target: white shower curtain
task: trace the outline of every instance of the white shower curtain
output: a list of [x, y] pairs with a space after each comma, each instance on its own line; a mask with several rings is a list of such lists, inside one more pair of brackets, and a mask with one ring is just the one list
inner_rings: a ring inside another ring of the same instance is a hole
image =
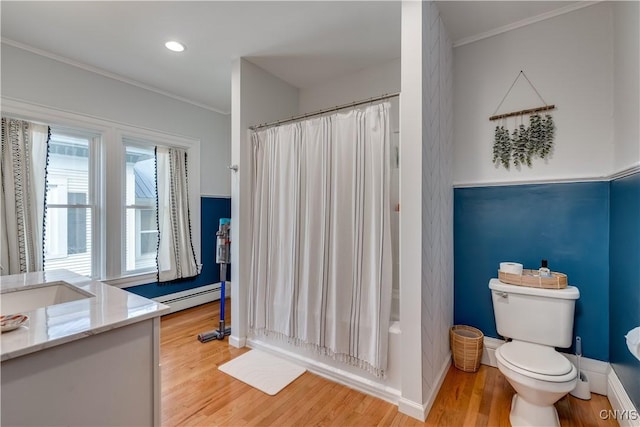
[[189, 209], [187, 173], [187, 153], [184, 149], [162, 147], [158, 146], [156, 150], [156, 175], [158, 206], [158, 222], [159, 236], [157, 256], [158, 272], [158, 281], [163, 282], [196, 276], [198, 274], [195, 254], [192, 243]]
[[0, 275], [15, 274], [43, 270], [43, 241], [45, 184], [49, 127], [16, 119], [2, 118], [2, 130], [0, 175], [1, 179], [0, 192], [1, 213], [0, 224]]
[[377, 376], [383, 376], [386, 368], [392, 280], [390, 215], [390, 161], [389, 102], [364, 108], [260, 131], [253, 134], [253, 205], [250, 307], [250, 328], [253, 334], [273, 336], [314, 349], [321, 353], [362, 368]]

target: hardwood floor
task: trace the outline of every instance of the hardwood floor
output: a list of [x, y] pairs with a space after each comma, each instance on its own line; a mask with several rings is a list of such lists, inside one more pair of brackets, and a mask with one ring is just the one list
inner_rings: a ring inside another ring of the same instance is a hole
[[[219, 371], [216, 367], [249, 350], [230, 347], [227, 340], [201, 343], [196, 340], [197, 333], [217, 328], [219, 304], [215, 302], [165, 316], [161, 323], [162, 426], [169, 426], [393, 426], [509, 426], [508, 416], [513, 389], [497, 369], [483, 365], [476, 374], [464, 373], [451, 366], [427, 420], [423, 423], [398, 412], [396, 406], [348, 388], [307, 372], [275, 396], [269, 396]], [[556, 404], [562, 427], [617, 426], [614, 420], [600, 420], [599, 410], [611, 408], [606, 397], [594, 394], [589, 402], [567, 396]]]

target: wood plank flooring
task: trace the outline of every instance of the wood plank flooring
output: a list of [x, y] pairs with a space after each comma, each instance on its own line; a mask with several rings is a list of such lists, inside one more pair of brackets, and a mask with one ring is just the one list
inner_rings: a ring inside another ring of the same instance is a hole
[[[508, 418], [511, 398], [515, 392], [497, 368], [482, 366], [475, 375], [450, 368], [427, 420], [423, 423], [398, 412], [396, 406], [307, 372], [275, 396], [269, 396], [219, 371], [218, 366], [247, 351], [228, 346], [228, 340], [199, 343], [196, 338], [198, 333], [217, 328], [218, 323], [219, 304], [215, 302], [165, 316], [161, 325], [162, 426], [431, 426], [509, 426]], [[568, 395], [556, 404], [562, 427], [617, 426], [614, 420], [600, 420], [599, 410], [611, 408], [606, 397], [593, 394], [591, 401], [583, 401]]]

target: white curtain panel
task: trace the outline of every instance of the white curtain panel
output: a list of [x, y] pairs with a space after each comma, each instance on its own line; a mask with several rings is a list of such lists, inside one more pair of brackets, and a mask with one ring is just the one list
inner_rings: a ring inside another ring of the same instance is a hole
[[0, 201], [0, 211], [2, 215], [0, 229], [1, 238], [0, 261], [2, 275], [23, 273], [43, 270], [43, 243], [45, 183], [49, 130], [47, 126], [14, 119], [2, 118], [1, 158], [0, 173], [1, 178]]
[[157, 258], [159, 282], [165, 282], [177, 279], [192, 277], [197, 275], [197, 264], [191, 238], [187, 177], [187, 154], [185, 150], [176, 148], [156, 147], [156, 171], [158, 206], [158, 216], [159, 238]]
[[250, 327], [253, 334], [271, 336], [314, 349], [337, 360], [357, 366], [377, 376], [383, 376], [386, 368], [392, 280], [391, 241], [389, 102], [273, 128], [253, 133], [253, 198], [250, 309]]

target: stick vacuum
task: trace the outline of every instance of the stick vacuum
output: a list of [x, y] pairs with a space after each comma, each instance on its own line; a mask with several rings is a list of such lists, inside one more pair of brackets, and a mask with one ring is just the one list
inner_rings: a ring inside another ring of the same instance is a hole
[[220, 298], [220, 311], [219, 328], [216, 330], [205, 332], [198, 335], [198, 340], [203, 343], [214, 340], [223, 340], [225, 336], [230, 335], [231, 331], [231, 327], [226, 327], [225, 322], [225, 296], [227, 265], [230, 260], [230, 241], [229, 237], [230, 231], [230, 219], [222, 218], [219, 224], [219, 229], [216, 235], [217, 239], [216, 248], [216, 263], [220, 265], [220, 279], [221, 283]]

